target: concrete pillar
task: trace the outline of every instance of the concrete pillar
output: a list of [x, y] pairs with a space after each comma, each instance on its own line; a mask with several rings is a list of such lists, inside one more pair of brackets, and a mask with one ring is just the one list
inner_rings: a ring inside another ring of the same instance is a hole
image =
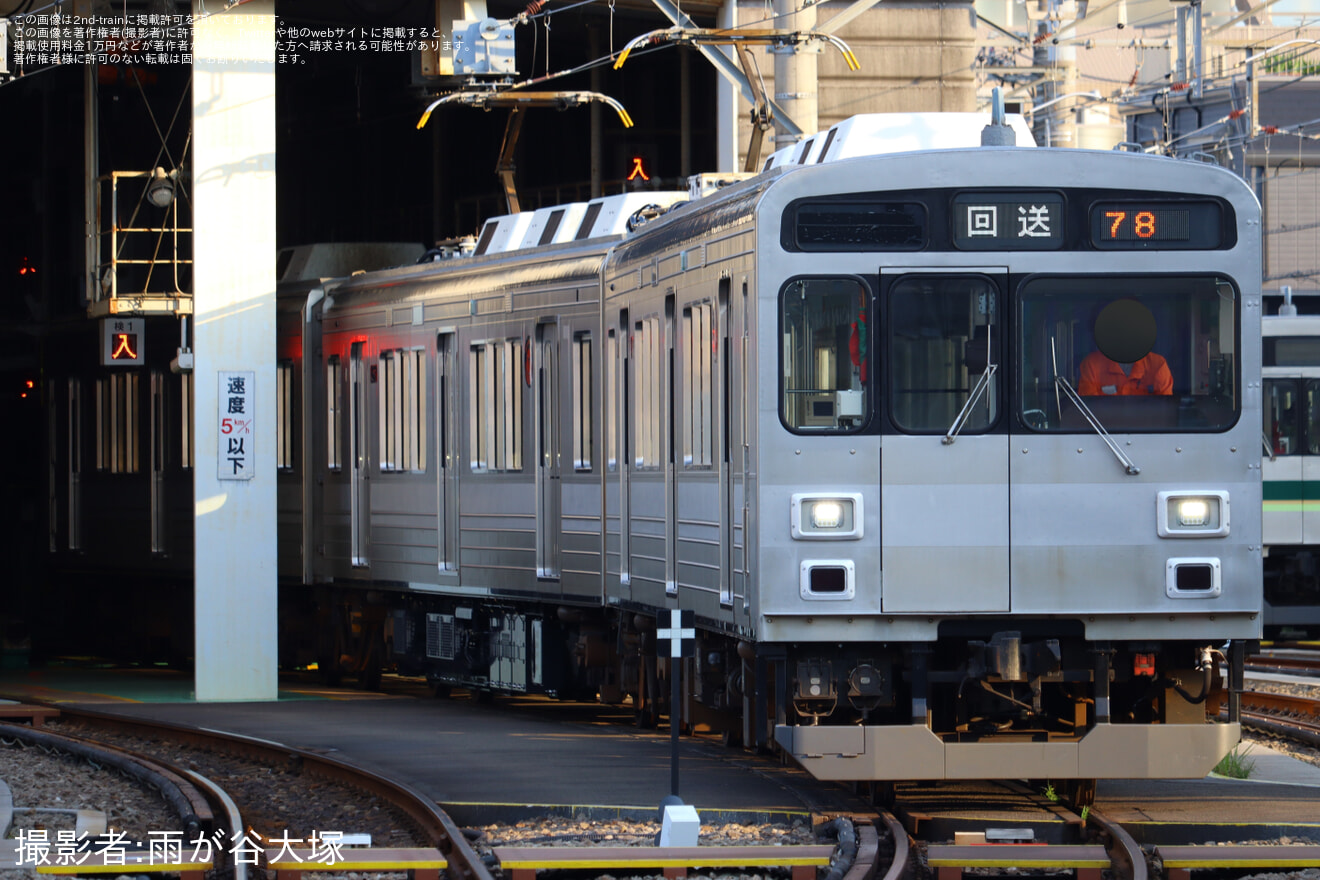
[[[715, 171], [723, 172], [741, 171], [739, 159], [739, 95], [735, 86], [725, 77], [721, 76], [716, 81], [717, 106], [716, 121], [717, 154]], [[738, 23], [738, 11], [737, 0], [724, 0], [718, 14], [718, 27], [733, 29]], [[722, 52], [736, 63], [736, 57], [731, 49], [719, 46], [716, 51]]]
[[225, 11], [213, 0], [206, 15], [202, 0], [194, 0], [193, 155], [195, 358], [195, 690], [198, 701], [272, 700], [277, 694], [277, 616], [275, 410], [276, 299], [275, 174], [275, 21], [273, 0], [252, 0]]
[[[805, 135], [810, 136], [818, 130], [818, 79], [817, 75], [819, 48], [814, 42], [796, 46], [791, 45], [770, 49], [774, 55], [775, 101]], [[774, 0], [773, 7], [776, 16], [775, 27], [803, 32], [810, 32], [817, 24], [817, 6], [812, 3], [799, 4], [799, 0]], [[777, 120], [775, 127], [774, 149], [779, 149], [797, 142], [801, 138], [790, 131]]]

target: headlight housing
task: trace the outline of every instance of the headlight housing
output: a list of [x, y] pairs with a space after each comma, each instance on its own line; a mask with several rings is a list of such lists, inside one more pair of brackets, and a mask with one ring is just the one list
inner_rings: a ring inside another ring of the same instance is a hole
[[1162, 537], [1177, 538], [1219, 537], [1229, 535], [1229, 493], [1223, 490], [1191, 491], [1178, 490], [1158, 492], [1157, 511], [1158, 534]]
[[791, 532], [794, 539], [830, 540], [857, 539], [863, 537], [863, 516], [862, 497], [860, 493], [796, 493], [791, 498]]

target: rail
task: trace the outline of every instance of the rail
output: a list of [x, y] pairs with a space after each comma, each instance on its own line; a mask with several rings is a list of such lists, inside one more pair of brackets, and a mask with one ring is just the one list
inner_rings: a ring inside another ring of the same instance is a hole
[[[199, 774], [132, 750], [79, 737], [11, 724], [0, 724], [0, 735], [36, 746], [75, 755], [116, 769], [156, 789], [178, 816], [186, 836], [193, 840], [209, 831], [242, 829], [243, 823], [236, 807], [223, 789]], [[117, 851], [81, 854], [70, 861], [34, 865], [38, 875], [108, 874], [123, 875], [130, 869], [139, 874], [178, 873], [186, 880], [202, 880], [206, 872], [216, 867], [216, 858], [212, 856], [184, 858], [183, 852], [153, 851]], [[234, 880], [247, 880], [246, 866], [237, 862], [232, 866]], [[228, 862], [228, 854], [217, 848], [218, 859]]]
[[1296, 696], [1256, 691], [1246, 691], [1241, 696], [1243, 721], [1250, 726], [1284, 738], [1298, 741], [1320, 748], [1320, 700]]
[[1148, 880], [1148, 871], [1145, 854], [1132, 836], [1117, 823], [1113, 822], [1096, 810], [1090, 809], [1088, 813], [1088, 823], [1094, 826], [1099, 833], [1113, 866], [1111, 876], [1119, 880]]

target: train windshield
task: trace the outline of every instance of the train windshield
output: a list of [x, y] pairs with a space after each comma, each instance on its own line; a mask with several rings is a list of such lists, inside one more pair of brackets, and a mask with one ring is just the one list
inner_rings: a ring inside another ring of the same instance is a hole
[[850, 432], [860, 430], [869, 417], [869, 396], [866, 391], [871, 369], [868, 354], [870, 350], [867, 305], [870, 293], [858, 278], [797, 278], [787, 283], [781, 294], [782, 372], [781, 418], [789, 428], [799, 431]]
[[1020, 388], [1021, 418], [1026, 427], [1040, 431], [1076, 433], [1093, 431], [1083, 407], [1108, 431], [1147, 432], [1226, 429], [1235, 423], [1240, 407], [1237, 372], [1237, 296], [1234, 286], [1223, 278], [1207, 276], [1139, 276], [1077, 277], [1035, 276], [1021, 288]]
[[892, 419], [902, 431], [912, 433], [983, 432], [995, 422], [999, 409], [997, 354], [1001, 342], [998, 322], [997, 289], [989, 279], [981, 276], [910, 275], [897, 281], [890, 290], [888, 320], [889, 358]]

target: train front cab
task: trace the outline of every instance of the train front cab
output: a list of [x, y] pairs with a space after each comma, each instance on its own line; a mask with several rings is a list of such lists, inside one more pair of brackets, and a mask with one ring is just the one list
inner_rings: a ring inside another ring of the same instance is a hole
[[[1260, 261], [1256, 201], [1239, 180], [1219, 170], [1119, 154], [994, 150], [894, 156], [805, 169], [770, 189], [759, 214], [761, 332], [778, 343], [761, 347], [760, 383], [777, 390], [778, 404], [761, 422], [758, 626], [762, 653], [780, 658], [777, 742], [818, 778], [855, 779], [1201, 777], [1239, 740], [1236, 707], [1219, 674], [1223, 648], [1234, 675], [1260, 629], [1260, 449], [1257, 383]], [[1181, 224], [1152, 243], [1120, 228], [1120, 219]], [[1115, 376], [1086, 360], [1095, 349], [1137, 366]], [[856, 193], [856, 179], [903, 180], [905, 191]], [[1220, 701], [1229, 701], [1229, 722], [1217, 721]], [[1147, 393], [1122, 394], [1128, 381]]]

